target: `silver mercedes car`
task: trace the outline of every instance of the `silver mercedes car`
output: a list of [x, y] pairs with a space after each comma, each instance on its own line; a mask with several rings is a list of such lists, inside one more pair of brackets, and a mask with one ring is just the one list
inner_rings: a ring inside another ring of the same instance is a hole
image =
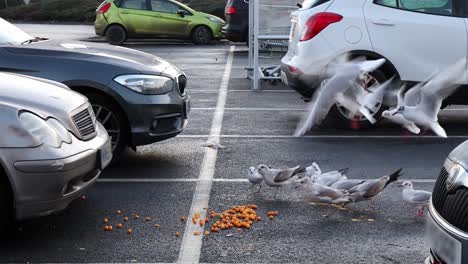
[[110, 139], [106, 131], [101, 124], [97, 122], [87, 98], [77, 93], [72, 91], [62, 84], [43, 79], [13, 74], [0, 73], [0, 163], [1, 167], [0, 184], [0, 213], [10, 212], [8, 217], [0, 216], [0, 229], [6, 227], [9, 221], [14, 219], [18, 220], [47, 215], [63, 210], [86, 189], [95, 182], [103, 169], [110, 163], [112, 156]]

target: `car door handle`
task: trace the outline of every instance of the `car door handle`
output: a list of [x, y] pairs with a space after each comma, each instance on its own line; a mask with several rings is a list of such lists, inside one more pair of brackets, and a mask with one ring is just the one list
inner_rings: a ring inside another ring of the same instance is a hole
[[375, 19], [371, 22], [374, 24], [379, 25], [390, 26], [394, 26], [395, 24], [395, 23], [388, 19]]

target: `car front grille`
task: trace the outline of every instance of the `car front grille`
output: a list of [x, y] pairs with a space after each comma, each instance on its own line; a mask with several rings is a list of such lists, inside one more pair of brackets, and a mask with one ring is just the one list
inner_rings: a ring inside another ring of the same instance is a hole
[[437, 180], [433, 191], [432, 200], [433, 205], [441, 217], [442, 217], [449, 223], [455, 227], [463, 231], [468, 232], [468, 189], [464, 187], [459, 188], [453, 192], [449, 193], [446, 187], [446, 182], [448, 175], [447, 169], [443, 168]]
[[85, 109], [79, 112], [72, 117], [74, 123], [79, 132], [81, 137], [83, 140], [87, 140], [95, 137], [96, 133], [96, 118], [94, 114], [93, 110], [91, 106], [90, 106]]
[[181, 95], [184, 95], [186, 90], [187, 80], [186, 76], [184, 75], [180, 75], [177, 80], [178, 86], [179, 91]]

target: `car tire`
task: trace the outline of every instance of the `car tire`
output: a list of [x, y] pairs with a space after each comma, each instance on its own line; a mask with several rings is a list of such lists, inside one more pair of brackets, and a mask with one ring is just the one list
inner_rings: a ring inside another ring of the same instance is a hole
[[101, 122], [107, 131], [110, 137], [112, 137], [112, 148], [114, 157], [113, 162], [117, 161], [119, 157], [129, 144], [129, 138], [130, 138], [127, 119], [125, 114], [117, 104], [107, 96], [99, 94], [86, 94], [92, 106], [98, 121]]
[[[347, 110], [343, 108], [336, 104], [332, 108], [327, 118], [327, 123], [333, 126], [338, 127], [353, 129], [357, 130], [358, 129], [368, 129], [373, 126], [374, 126], [371, 122], [366, 119], [362, 117], [356, 117], [350, 118], [352, 117], [346, 115]], [[390, 79], [384, 74], [384, 72], [379, 69], [369, 74], [369, 76], [377, 81], [381, 84]], [[386, 109], [384, 105], [381, 105], [378, 111], [374, 114], [374, 118], [377, 120], [377, 124], [382, 118], [382, 112]]]
[[107, 28], [106, 33], [106, 39], [108, 42], [109, 43], [113, 45], [119, 45], [123, 44], [126, 40], [127, 38], [127, 34], [126, 29], [119, 25], [111, 25]]
[[10, 184], [3, 172], [1, 172], [0, 175], [0, 209], [5, 215], [1, 217], [0, 218], [0, 234], [1, 234], [5, 233], [13, 222], [13, 206], [12, 195], [11, 191]]
[[205, 45], [210, 43], [213, 39], [213, 35], [210, 28], [209, 28], [205, 26], [199, 26], [195, 28], [192, 33], [192, 42], [198, 45]]

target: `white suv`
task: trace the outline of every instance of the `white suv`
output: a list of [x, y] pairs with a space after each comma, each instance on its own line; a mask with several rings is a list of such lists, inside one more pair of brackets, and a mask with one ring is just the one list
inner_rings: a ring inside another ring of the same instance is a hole
[[[284, 82], [297, 91], [307, 100], [321, 81], [315, 71], [310, 70], [318, 65], [327, 64], [344, 54], [349, 54], [353, 57], [365, 57], [369, 59], [385, 58], [388, 62], [377, 71], [370, 74], [368, 82], [381, 82], [394, 76], [403, 81], [423, 81], [435, 72], [467, 57], [468, 43], [468, 0], [305, 0], [300, 9], [291, 14], [291, 33], [288, 53], [282, 60], [282, 78]], [[468, 91], [460, 88], [457, 93], [446, 100], [445, 104], [468, 104]], [[338, 106], [333, 109], [342, 119], [365, 122], [364, 117], [354, 116]]]

